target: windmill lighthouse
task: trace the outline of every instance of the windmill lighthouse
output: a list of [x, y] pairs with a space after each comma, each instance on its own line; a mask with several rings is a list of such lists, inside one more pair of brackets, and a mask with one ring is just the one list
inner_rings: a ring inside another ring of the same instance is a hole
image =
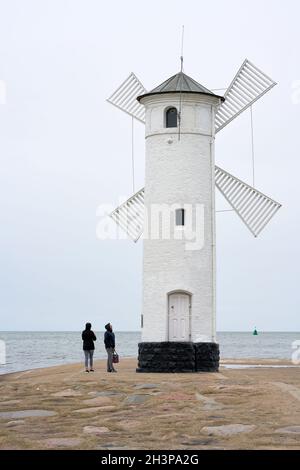
[[259, 234], [281, 206], [274, 200], [215, 165], [214, 144], [216, 134], [274, 86], [275, 82], [250, 62], [245, 60], [223, 97], [209, 90], [181, 71], [150, 91], [146, 91], [133, 72], [107, 101], [145, 124], [146, 153], [145, 186], [112, 212], [111, 217], [135, 242], [144, 234], [143, 272], [142, 341], [139, 345], [138, 372], [217, 371], [219, 366], [219, 347], [216, 339], [215, 264], [215, 185], [255, 237]]

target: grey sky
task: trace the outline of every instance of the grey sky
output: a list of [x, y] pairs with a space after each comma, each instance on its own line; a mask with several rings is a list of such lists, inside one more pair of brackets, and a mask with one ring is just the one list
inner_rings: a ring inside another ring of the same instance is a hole
[[[299, 156], [300, 95], [292, 86], [300, 86], [299, 31], [300, 3], [296, 0], [213, 1], [140, 1], [52, 0], [0, 1], [0, 80], [5, 80], [7, 91], [6, 104], [0, 104], [0, 330], [78, 330], [87, 321], [91, 321], [97, 331], [109, 320], [120, 330], [139, 329], [141, 302], [142, 242], [136, 245], [129, 241], [100, 241], [96, 239], [96, 208], [102, 202], [118, 203], [119, 196], [129, 196], [131, 192], [130, 118], [104, 101], [131, 71], [135, 72], [147, 89], [153, 87], [179, 70], [181, 24], [185, 25], [184, 68], [186, 73], [208, 88], [227, 87], [246, 56], [279, 84], [254, 106], [256, 173], [256, 187], [282, 203], [283, 207], [258, 239], [254, 238], [233, 212], [217, 214], [217, 294], [218, 298], [217, 319], [218, 330], [247, 330], [256, 326], [261, 330], [300, 330], [299, 290]], [[217, 135], [216, 163], [251, 184], [250, 112], [246, 112]], [[143, 125], [136, 123], [136, 187], [143, 187], [144, 158]], [[227, 208], [225, 201], [218, 197], [218, 208]]]

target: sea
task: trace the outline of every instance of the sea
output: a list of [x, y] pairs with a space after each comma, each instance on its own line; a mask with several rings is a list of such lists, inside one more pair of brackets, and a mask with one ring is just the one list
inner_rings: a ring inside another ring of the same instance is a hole
[[[81, 332], [0, 332], [0, 374], [8, 373], [65, 364], [76, 363], [83, 360]], [[219, 332], [217, 336], [222, 358], [239, 359], [249, 358], [254, 359], [280, 359], [291, 360], [296, 347], [300, 345], [300, 332], [259, 332], [258, 336], [254, 336], [251, 332]], [[116, 348], [120, 357], [137, 357], [138, 344], [141, 339], [140, 332], [116, 332]], [[102, 359], [106, 357], [103, 341], [103, 332], [95, 332], [98, 338], [96, 344], [95, 359]]]

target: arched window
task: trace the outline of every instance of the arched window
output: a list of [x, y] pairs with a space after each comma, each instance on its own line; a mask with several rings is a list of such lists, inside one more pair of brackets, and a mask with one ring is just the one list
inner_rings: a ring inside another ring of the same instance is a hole
[[166, 128], [178, 127], [177, 126], [177, 110], [175, 107], [171, 107], [166, 110], [165, 123], [166, 121]]

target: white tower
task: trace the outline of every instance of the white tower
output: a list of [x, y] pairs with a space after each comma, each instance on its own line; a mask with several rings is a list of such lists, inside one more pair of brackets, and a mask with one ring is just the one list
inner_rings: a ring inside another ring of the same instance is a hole
[[144, 232], [142, 335], [142, 341], [139, 345], [138, 372], [217, 371], [219, 366], [219, 347], [216, 341], [215, 270], [215, 185], [255, 237], [260, 233], [280, 207], [279, 203], [215, 165], [214, 150], [215, 134], [222, 129], [274, 86], [275, 82], [246, 59], [239, 70], [223, 97], [213, 93], [182, 72], [173, 76], [148, 93], [133, 73], [107, 101], [145, 124], [146, 158], [145, 187], [112, 212], [111, 216], [117, 223], [136, 242]]
[[[158, 348], [156, 342], [215, 342], [215, 256], [214, 155], [215, 114], [223, 99], [215, 95], [181, 72], [150, 92], [137, 98], [145, 106], [146, 142], [145, 205], [145, 217], [148, 222], [148, 233], [144, 233], [143, 290], [143, 310], [142, 343], [151, 343], [146, 347], [152, 355], [152, 347]], [[179, 345], [169, 344], [170, 352], [173, 359]], [[164, 355], [160, 358], [165, 361], [166, 345], [164, 345]]]

